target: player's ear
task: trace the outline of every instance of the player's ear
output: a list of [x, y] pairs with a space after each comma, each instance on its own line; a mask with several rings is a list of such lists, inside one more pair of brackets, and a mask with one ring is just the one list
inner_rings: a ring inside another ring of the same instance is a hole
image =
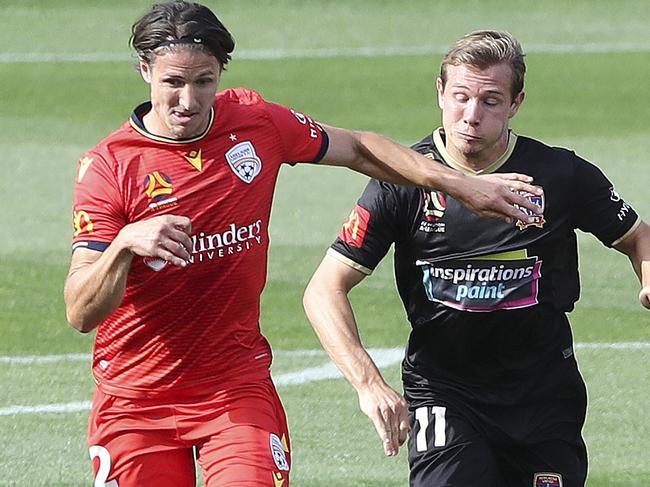
[[522, 90], [515, 98], [512, 103], [510, 108], [509, 117], [510, 118], [514, 117], [518, 111], [519, 108], [523, 102], [525, 97], [525, 92]]
[[443, 104], [443, 100], [442, 98], [444, 89], [444, 85], [442, 80], [439, 76], [436, 80], [436, 86], [438, 101], [439, 108], [441, 108], [442, 110]]
[[142, 77], [146, 83], [150, 84], [152, 79], [151, 70], [151, 65], [145, 60], [140, 58], [139, 63], [139, 70]]

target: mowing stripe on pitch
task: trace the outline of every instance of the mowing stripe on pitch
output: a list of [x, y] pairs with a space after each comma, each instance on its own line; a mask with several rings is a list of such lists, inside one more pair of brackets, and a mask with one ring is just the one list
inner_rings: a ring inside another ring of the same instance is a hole
[[[333, 363], [328, 362], [323, 365], [304, 369], [299, 371], [275, 375], [273, 379], [278, 387], [297, 385], [323, 380], [340, 378], [341, 374]], [[0, 416], [49, 413], [71, 413], [87, 411], [90, 407], [91, 401], [77, 402], [28, 406], [13, 406], [0, 408]], [[401, 361], [403, 356], [403, 348], [393, 349], [369, 349], [370, 353], [378, 367], [383, 368], [393, 365]], [[305, 356], [320, 355], [324, 356], [325, 352], [321, 350], [297, 350], [299, 351], [276, 352], [276, 355], [294, 356], [299, 355]], [[84, 354], [71, 354], [58, 357], [76, 360]], [[17, 363], [45, 363], [43, 362], [22, 362]], [[49, 362], [54, 356], [46, 356]], [[20, 357], [0, 357], [0, 358], [22, 358]]]
[[[57, 362], [78, 362], [76, 361], [88, 362], [92, 359], [91, 354], [75, 353], [70, 354], [48, 355], [9, 356], [0, 356], [0, 364], [6, 363], [11, 364], [43, 364]], [[273, 355], [276, 357], [311, 357], [326, 356], [325, 350], [320, 349], [308, 349], [304, 350], [274, 351]]]
[[[235, 51], [234, 60], [273, 60], [330, 58], [347, 57], [351, 58], [368, 57], [443, 55], [447, 52], [449, 46], [406, 46], [402, 47], [352, 47], [309, 49], [252, 49]], [[35, 63], [85, 63], [108, 62], [135, 62], [136, 58], [128, 52], [61, 53], [41, 53], [27, 52], [25, 53], [0, 53], [0, 64]], [[530, 44], [526, 46], [526, 53], [553, 54], [580, 54], [643, 53], [650, 52], [650, 43], [587, 43], [585, 44]]]
[[[0, 364], [35, 364], [73, 361], [91, 361], [91, 354], [71, 353], [70, 354], [50, 355], [9, 356], [0, 356]], [[602, 342], [588, 342], [584, 343], [575, 343], [575, 349], [601, 349], [605, 350], [612, 349], [622, 349], [626, 350], [643, 349], [650, 349], [650, 342], [614, 342], [610, 343]], [[301, 349], [297, 350], [274, 350], [273, 355], [276, 357], [317, 357], [326, 355], [325, 351], [321, 349]], [[398, 349], [376, 349], [377, 352], [397, 350]]]
[[[340, 372], [333, 363], [328, 362], [322, 365], [303, 369], [299, 371], [280, 374], [274, 376], [274, 381], [278, 387], [284, 387], [331, 379], [338, 379], [342, 377]], [[90, 407], [90, 401], [28, 406], [12, 406], [0, 408], [0, 416], [51, 413], [71, 413], [87, 411]], [[0, 356], [0, 363], [30, 364], [41, 363], [51, 363], [57, 361], [86, 361], [90, 359], [89, 354], [67, 354], [65, 355], [31, 356]], [[650, 349], [650, 342], [621, 342], [619, 343], [576, 343], [574, 347], [578, 350], [641, 350]], [[404, 351], [402, 348], [368, 349], [378, 368], [384, 368], [389, 367], [398, 363], [402, 360]], [[274, 355], [278, 357], [287, 356], [324, 356], [324, 350], [295, 350], [293, 351], [276, 351]]]

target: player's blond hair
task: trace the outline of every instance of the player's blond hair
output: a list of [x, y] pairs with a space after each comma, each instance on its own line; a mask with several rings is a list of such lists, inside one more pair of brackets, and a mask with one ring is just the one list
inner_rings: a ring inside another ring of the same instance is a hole
[[442, 61], [440, 76], [444, 88], [447, 78], [447, 66], [469, 65], [480, 69], [484, 69], [504, 62], [512, 67], [512, 100], [523, 90], [525, 73], [526, 69], [523, 50], [520, 43], [509, 32], [501, 31], [482, 30], [472, 32], [464, 36], [454, 43]]

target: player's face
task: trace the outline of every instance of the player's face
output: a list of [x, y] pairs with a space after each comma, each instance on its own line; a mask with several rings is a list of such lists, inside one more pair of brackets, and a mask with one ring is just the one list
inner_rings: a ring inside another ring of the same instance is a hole
[[524, 98], [524, 92], [519, 93], [513, 100], [511, 92], [512, 80], [512, 68], [506, 64], [499, 64], [484, 69], [480, 69], [469, 65], [447, 66], [447, 82], [444, 87], [439, 77], [437, 81], [438, 99], [442, 114], [442, 120], [446, 138], [446, 147], [450, 155], [460, 163], [474, 169], [481, 169], [496, 161], [507, 149], [509, 120], [515, 115]]
[[182, 139], [197, 136], [205, 130], [209, 121], [211, 108], [213, 104], [221, 74], [221, 65], [215, 57], [200, 50], [177, 48], [157, 55], [152, 65], [141, 62], [140, 67], [143, 78], [150, 84], [150, 94], [152, 109], [144, 118], [145, 127], [154, 134], [175, 139]]

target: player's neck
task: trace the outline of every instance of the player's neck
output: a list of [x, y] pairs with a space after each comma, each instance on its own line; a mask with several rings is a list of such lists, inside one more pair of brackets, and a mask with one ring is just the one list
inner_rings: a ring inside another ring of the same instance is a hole
[[478, 151], [464, 151], [460, 148], [456, 147], [449, 139], [445, 139], [445, 147], [450, 157], [459, 165], [471, 172], [475, 173], [479, 173], [493, 165], [505, 155], [509, 149], [509, 137], [510, 133], [509, 131], [493, 145], [482, 149]]

